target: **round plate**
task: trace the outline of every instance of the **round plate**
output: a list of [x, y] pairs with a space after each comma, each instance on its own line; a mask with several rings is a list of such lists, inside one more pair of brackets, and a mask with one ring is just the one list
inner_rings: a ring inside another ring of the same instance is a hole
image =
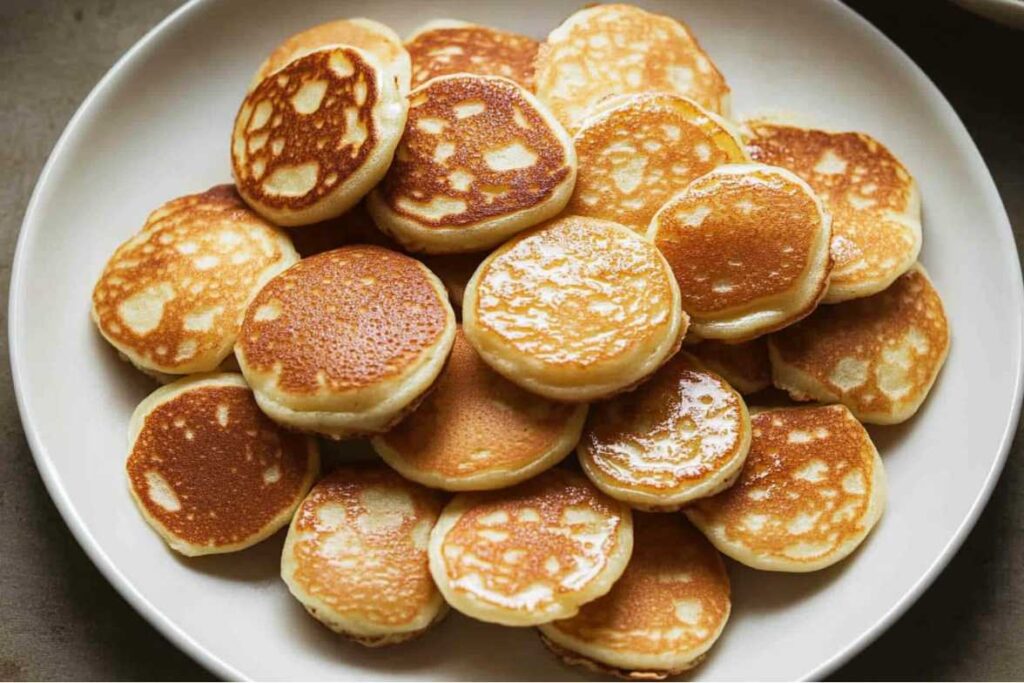
[[[551, 679], [577, 675], [555, 663], [532, 632], [474, 623], [456, 614], [420, 640], [388, 651], [368, 651], [334, 636], [307, 616], [277, 576], [281, 536], [241, 554], [184, 561], [169, 551], [133, 508], [123, 475], [128, 415], [153, 384], [117, 358], [89, 323], [90, 289], [113, 248], [139, 228], [148, 211], [167, 199], [230, 180], [228, 141], [234, 115], [255, 67], [280, 39], [311, 24], [368, 11], [403, 34], [430, 17], [456, 16], [541, 37], [579, 6], [579, 0], [542, 0], [531, 5], [434, 0], [428, 10], [413, 0], [369, 4], [343, 1], [213, 0], [189, 4], [169, 17], [128, 52], [94, 90], [66, 128], [41, 176], [24, 220], [14, 267], [9, 320], [13, 373], [25, 430], [50, 494], [85, 550], [120, 592], [169, 638], [221, 677], [262, 679]], [[931, 396], [917, 417], [899, 428], [872, 429], [890, 474], [890, 506], [877, 529], [857, 554], [839, 566], [810, 575], [760, 573], [733, 565], [734, 613], [721, 641], [696, 676], [718, 679], [820, 678], [857, 652], [896, 619], [931, 582], [963, 541], [989, 496], [1004, 461], [1018, 414], [1021, 385], [1022, 288], [1020, 270], [1007, 217], [981, 156], [949, 104], [916, 66], [875, 29], [836, 1], [805, 0], [785, 4], [691, 0], [645, 4], [688, 21], [733, 87], [736, 114], [768, 109], [801, 112], [835, 127], [867, 131], [881, 139], [906, 163], [920, 183], [925, 209], [924, 262], [945, 300], [953, 328], [952, 352]]]

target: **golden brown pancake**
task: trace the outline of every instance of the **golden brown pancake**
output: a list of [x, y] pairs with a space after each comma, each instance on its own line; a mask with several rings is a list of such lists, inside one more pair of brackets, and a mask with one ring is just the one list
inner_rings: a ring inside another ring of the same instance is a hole
[[697, 338], [739, 342], [789, 325], [811, 313], [827, 289], [831, 261], [829, 252], [830, 226], [828, 215], [810, 188], [794, 174], [781, 168], [757, 164], [723, 165], [697, 179], [661, 208], [652, 221], [648, 234], [671, 265], [682, 293], [682, 306], [692, 318], [692, 326]]
[[571, 16], [550, 34], [538, 53], [535, 86], [538, 97], [548, 105], [570, 132], [574, 132], [591, 107], [607, 96], [662, 91], [686, 96], [707, 109], [725, 115], [729, 113], [729, 89], [723, 77], [685, 25], [674, 18], [650, 13], [634, 6], [622, 4], [603, 4], [582, 9]]
[[398, 153], [382, 184], [370, 195], [368, 207], [378, 225], [409, 250], [433, 253], [477, 252], [495, 246], [514, 234], [559, 213], [570, 197], [576, 173], [576, 160], [570, 138], [544, 106], [520, 86], [504, 78], [457, 74], [433, 79], [411, 92], [409, 117]]
[[585, 473], [604, 493], [640, 509], [671, 511], [692, 500], [712, 495], [731, 485], [743, 465], [750, 445], [750, 421], [743, 398], [719, 376], [705, 369], [686, 352], [678, 354], [635, 390], [593, 406], [578, 448], [579, 459]]
[[608, 594], [582, 607], [577, 616], [539, 626], [543, 642], [562, 660], [602, 674], [633, 680], [663, 680], [700, 664], [721, 633], [731, 612], [730, 583], [722, 558], [712, 545], [680, 515], [634, 513], [635, 550], [623, 575]]
[[279, 423], [336, 438], [383, 432], [415, 405], [440, 373], [453, 341], [457, 324], [441, 283], [420, 261], [377, 246], [355, 245], [305, 259], [269, 282], [249, 306], [236, 347], [236, 357], [263, 410]]
[[198, 374], [157, 389], [139, 405], [131, 417], [129, 454], [126, 467], [131, 493], [145, 519], [174, 550], [188, 556], [232, 552], [258, 543], [286, 525], [319, 471], [319, 453], [315, 440], [280, 429], [261, 412], [240, 374]]
[[400, 247], [390, 238], [379, 230], [366, 210], [364, 202], [360, 202], [350, 210], [336, 218], [306, 226], [289, 229], [289, 234], [296, 249], [303, 258], [351, 244], [370, 244], [400, 251]]
[[950, 340], [948, 323], [940, 297], [920, 265], [916, 265], [883, 292], [869, 297], [822, 307], [809, 318], [770, 337], [769, 344], [774, 384], [798, 400], [813, 399], [827, 403], [840, 402], [846, 405], [860, 421], [869, 423], [890, 424], [908, 420], [925, 400], [947, 356]]
[[456, 20], [432, 20], [415, 31], [404, 45], [412, 58], [412, 87], [417, 87], [435, 77], [460, 73], [504, 77], [516, 82], [526, 89], [532, 91], [535, 60], [539, 43], [528, 36]]
[[750, 341], [733, 344], [710, 340], [703, 341], [686, 349], [699, 359], [704, 366], [721, 376], [740, 393], [745, 395], [755, 393], [771, 386], [771, 369], [765, 336]]
[[307, 225], [339, 216], [357, 203], [385, 175], [404, 126], [408, 102], [371, 54], [350, 46], [333, 46], [301, 56], [266, 77], [248, 93], [237, 114], [232, 134], [231, 159], [235, 183], [246, 202], [263, 216], [282, 226]]
[[884, 145], [864, 133], [815, 130], [758, 120], [746, 123], [748, 149], [755, 160], [784, 167], [793, 171], [807, 182], [821, 198], [833, 220], [832, 254], [835, 264], [824, 303], [832, 303], [871, 295], [883, 290], [915, 263], [921, 246], [920, 196], [915, 182], [905, 167]]
[[466, 337], [491, 367], [529, 391], [557, 400], [586, 401], [610, 396], [637, 385], [678, 350], [689, 321], [679, 306], [679, 290], [669, 266], [659, 251], [646, 239], [623, 226], [599, 219], [569, 216], [549, 222], [502, 245], [480, 265], [467, 287], [462, 313]]
[[483, 252], [460, 254], [445, 254], [424, 256], [422, 260], [441, 280], [445, 285], [452, 303], [456, 308], [461, 309], [464, 293], [470, 279], [483, 260], [488, 254]]
[[881, 516], [886, 500], [886, 481], [882, 462], [866, 430], [843, 405], [763, 410], [752, 415], [753, 436], [749, 456], [736, 483], [718, 495], [696, 501], [684, 511], [721, 552], [744, 564], [758, 569], [804, 573], [829, 566], [845, 558], [861, 543]]
[[580, 606], [605, 594], [624, 571], [632, 550], [632, 522], [629, 508], [601, 494], [584, 477], [562, 468], [555, 468], [513, 487], [495, 491], [457, 494], [444, 510], [430, 537], [430, 572], [449, 605], [478, 620], [514, 626], [534, 625], [574, 615]]
[[337, 468], [319, 482], [301, 504], [291, 524], [282, 554], [281, 575], [291, 592], [315, 618], [333, 630], [369, 647], [399, 643], [421, 634], [447, 612], [444, 602], [429, 573], [427, 551], [430, 532], [443, 506], [438, 493], [407, 481], [382, 465], [348, 466]]
[[646, 93], [638, 95], [609, 98], [596, 107], [582, 122], [573, 139], [579, 166], [575, 190], [565, 212], [616, 221], [641, 233], [646, 233], [651, 219], [664, 203], [695, 179], [722, 164], [748, 162], [741, 142], [724, 120], [684, 97], [667, 93]]
[[554, 402], [526, 392], [489, 368], [468, 343], [460, 329], [446, 366], [429, 395], [414, 412], [386, 434], [373, 438], [373, 447], [387, 463], [409, 479], [431, 487], [457, 491], [494, 489], [513, 485], [555, 465], [571, 452], [579, 439], [587, 411], [586, 406]]
[[222, 184], [202, 193], [175, 199], [152, 212], [140, 232], [116, 249], [93, 289], [91, 316], [104, 337], [125, 357], [143, 371], [156, 376], [178, 375], [215, 370], [230, 356], [246, 306], [266, 281], [299, 259], [287, 236], [246, 207], [231, 186]]

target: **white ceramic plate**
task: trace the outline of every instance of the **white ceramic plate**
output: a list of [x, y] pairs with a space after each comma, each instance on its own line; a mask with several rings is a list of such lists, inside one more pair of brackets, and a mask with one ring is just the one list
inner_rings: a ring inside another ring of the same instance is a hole
[[[43, 172], [24, 220], [13, 273], [9, 324], [13, 372], [24, 426], [49, 491], [82, 546], [118, 590], [165, 635], [217, 674], [230, 678], [549, 679], [576, 675], [553, 662], [532, 631], [477, 624], [456, 614], [416, 643], [373, 652], [338, 639], [307, 616], [276, 576], [281, 536], [239, 555], [185, 561], [170, 553], [133, 508], [123, 474], [129, 413], [153, 384], [120, 361], [92, 328], [87, 309], [93, 281], [113, 248], [137, 229], [147, 212], [163, 200], [229, 180], [228, 142], [231, 122], [252, 72], [268, 50], [289, 33], [328, 19], [368, 13], [404, 34], [426, 18], [452, 16], [542, 36], [579, 5], [579, 0], [487, 3], [450, 0], [361, 3], [342, 0], [208, 0], [183, 7], [138, 43], [100, 82], [67, 127]], [[735, 611], [720, 643], [696, 675], [716, 679], [786, 679], [824, 676], [867, 644], [898, 617], [932, 581], [969, 532], [998, 477], [1016, 423], [1021, 389], [1022, 280], [1008, 220], [986, 167], [954, 111], [919, 69], [875, 29], [836, 1], [816, 0], [780, 3], [689, 0], [685, 3], [645, 3], [688, 21], [732, 84], [736, 113], [773, 108], [810, 113], [815, 119], [872, 133], [888, 144], [919, 178], [925, 209], [924, 261], [944, 298], [953, 327], [952, 353], [930, 399], [915, 419], [902, 427], [873, 430], [889, 472], [891, 499], [882, 522], [860, 551], [842, 565], [811, 575], [763, 574], [732, 565]]]

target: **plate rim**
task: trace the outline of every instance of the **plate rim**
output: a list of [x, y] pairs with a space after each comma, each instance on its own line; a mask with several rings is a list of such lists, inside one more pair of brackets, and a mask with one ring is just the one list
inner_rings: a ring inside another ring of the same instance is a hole
[[[127, 65], [162, 32], [196, 10], [200, 6], [217, 0], [188, 0], [151, 28], [114, 63], [85, 97], [65, 126], [49, 155], [36, 181], [22, 220], [13, 258], [8, 297], [8, 349], [12, 380], [19, 417], [29, 448], [48, 494], [79, 545], [104, 577], [134, 610], [180, 650], [211, 672], [230, 680], [246, 680], [246, 676], [202, 645], [148, 600], [125, 576], [95, 540], [70, 499], [35, 425], [30, 419], [22, 392], [23, 380], [18, 347], [20, 308], [18, 292], [23, 289], [27, 236], [32, 230], [41, 195], [54, 166], [85, 113]], [[910, 588], [864, 631], [833, 655], [800, 676], [800, 680], [819, 680], [829, 675], [871, 644], [911, 607], [936, 580], [962, 546], [987, 504], [1004, 468], [1020, 417], [1024, 386], [1024, 350], [1017, 353], [1013, 390], [1014, 396], [1008, 420], [999, 441], [998, 453], [985, 477], [984, 483], [965, 516], [939, 554]], [[970, 143], [967, 155], [973, 155], [988, 181], [986, 192], [1001, 210], [1002, 228], [999, 232], [1015, 248], [1016, 242], [1005, 206], [991, 173], [972, 136], [949, 101], [928, 75], [890, 38], [856, 11], [839, 0], [817, 0], [838, 7], [850, 21], [869, 33], [937, 94], [940, 105]], [[1018, 253], [1016, 248], [1003, 252], [1017, 281], [1012, 295], [1017, 311], [1024, 309], [1024, 282]]]

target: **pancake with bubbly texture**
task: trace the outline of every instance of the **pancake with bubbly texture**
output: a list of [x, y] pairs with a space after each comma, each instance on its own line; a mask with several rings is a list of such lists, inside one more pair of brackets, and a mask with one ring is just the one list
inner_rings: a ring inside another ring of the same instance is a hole
[[724, 378], [731, 386], [744, 395], [755, 393], [771, 386], [771, 368], [765, 336], [748, 341], [734, 344], [710, 340], [703, 341], [686, 349], [691, 353], [706, 367]]
[[337, 45], [343, 45], [359, 48], [375, 56], [385, 71], [393, 79], [400, 92], [406, 93], [410, 90], [411, 60], [399, 36], [390, 27], [365, 17], [333, 21], [315, 26], [293, 35], [276, 47], [258, 69], [251, 87], [258, 85], [264, 78], [280, 69], [295, 59], [320, 49]]
[[339, 216], [356, 204], [386, 173], [405, 126], [408, 102], [372, 54], [351, 46], [334, 46], [300, 56], [266, 77], [247, 94], [235, 118], [231, 143], [231, 159], [234, 178], [242, 197], [256, 211], [277, 224], [287, 226], [307, 225]]
[[835, 264], [824, 303], [833, 303], [868, 296], [882, 291], [914, 264], [920, 251], [922, 240], [920, 195], [915, 181], [900, 161], [882, 144], [866, 134], [857, 132], [828, 132], [761, 120], [753, 120], [746, 123], [748, 151], [755, 160], [784, 167], [796, 173], [814, 189], [832, 216], [833, 228], [832, 253]]
[[722, 558], [712, 545], [680, 515], [636, 513], [634, 517], [635, 549], [626, 570], [607, 595], [583, 606], [575, 617], [538, 626], [543, 642], [563, 661], [603, 674], [633, 680], [660, 680], [677, 675], [699, 664], [721, 634], [731, 612], [730, 583]]
[[286, 525], [319, 472], [319, 452], [314, 439], [282, 430], [261, 412], [241, 375], [230, 373], [205, 373], [185, 378], [156, 390], [139, 404], [131, 417], [129, 454], [126, 467], [131, 494], [146, 521], [175, 551], [188, 556], [233, 552], [255, 545]]
[[607, 397], [628, 389], [645, 379], [678, 350], [689, 320], [680, 307], [680, 291], [667, 262], [655, 246], [623, 225], [592, 218], [570, 216], [553, 220], [502, 245], [480, 265], [467, 287], [462, 310], [465, 336], [491, 367], [528, 390], [556, 400], [587, 401]]
[[262, 408], [273, 419], [285, 425], [338, 439], [385, 431], [412, 409], [433, 383], [446, 361], [456, 333], [455, 317], [442, 284], [420, 261], [377, 246], [355, 245], [304, 259], [268, 283], [248, 307], [236, 347], [236, 357]]
[[921, 266], [916, 265], [883, 292], [872, 296], [823, 307], [801, 323], [773, 335], [768, 340], [774, 384], [798, 400], [812, 399], [827, 403], [844, 403], [859, 420], [867, 423], [890, 424], [905, 421], [914, 415], [929, 393], [947, 356], [950, 342], [950, 331], [941, 298]]
[[607, 96], [651, 92], [668, 92], [688, 97], [707, 109], [725, 115], [729, 114], [729, 89], [723, 77], [686, 26], [674, 18], [651, 13], [630, 5], [620, 4], [603, 4], [582, 9], [571, 16], [550, 34], [539, 50], [535, 78], [535, 88], [539, 98], [546, 103], [570, 132], [574, 132], [592, 107]]
[[575, 189], [565, 212], [616, 221], [641, 233], [646, 233], [651, 219], [664, 203], [695, 179], [722, 164], [748, 162], [741, 142], [729, 123], [685, 97], [668, 93], [645, 93], [640, 95], [613, 97], [601, 102], [581, 124], [573, 139], [579, 167]]
[[288, 231], [296, 250], [303, 258], [353, 244], [367, 244], [380, 246], [395, 250], [401, 250], [397, 243], [378, 229], [366, 209], [365, 202], [360, 202], [339, 217], [310, 225], [293, 228]]
[[117, 248], [93, 289], [91, 316], [103, 336], [129, 361], [144, 372], [161, 378], [215, 370], [229, 358], [247, 305], [266, 281], [299, 260], [288, 236], [248, 209], [229, 184], [174, 200], [152, 212], [140, 232]]
[[405, 45], [412, 59], [412, 87], [417, 87], [435, 77], [461, 73], [505, 77], [532, 91], [535, 62], [539, 42], [527, 36], [457, 20], [439, 19], [430, 21], [414, 31], [407, 40]]
[[476, 253], [428, 255], [422, 258], [423, 262], [439, 277], [444, 284], [448, 292], [450, 300], [455, 307], [461, 309], [466, 287], [479, 265], [487, 255], [486, 251]]
[[487, 366], [469, 344], [460, 330], [457, 335], [448, 363], [431, 392], [419, 407], [388, 433], [374, 438], [373, 447], [385, 461], [407, 478], [432, 487], [456, 491], [494, 489], [513, 485], [555, 465], [572, 451], [579, 439], [587, 411], [586, 405], [555, 402], [534, 395], [513, 384]]
[[812, 312], [827, 289], [831, 264], [829, 245], [831, 236], [830, 219], [816, 195], [806, 183], [785, 169], [757, 164], [724, 165], [695, 180], [661, 208], [652, 220], [648, 234], [672, 266], [682, 294], [682, 306], [691, 317], [692, 328], [698, 338], [744, 341], [792, 324]]
[[722, 553], [755, 569], [804, 573], [821, 569], [842, 560], [860, 545], [882, 515], [886, 499], [886, 479], [882, 461], [866, 430], [843, 405], [756, 410], [752, 416], [753, 437], [748, 458], [735, 485], [713, 497], [697, 500], [684, 511]]
[[578, 448], [579, 459], [585, 473], [598, 488], [608, 495], [641, 509], [672, 512], [691, 500], [712, 495], [731, 485], [743, 464], [750, 445], [750, 420], [743, 398], [719, 376], [705, 369], [689, 354], [681, 351], [635, 390], [593, 406]]
[[476, 619], [511, 626], [528, 626], [573, 616], [580, 606], [607, 593], [626, 568], [633, 546], [632, 517], [628, 507], [599, 493], [584, 477], [562, 468], [555, 468], [513, 487], [494, 491], [457, 494], [448, 504], [431, 534], [429, 550], [431, 575], [450, 606]]
[[471, 252], [493, 247], [518, 232], [557, 214], [564, 208], [571, 195], [576, 175], [576, 159], [570, 137], [543, 105], [524, 89], [505, 78], [460, 74], [433, 79], [411, 92], [408, 122], [394, 162], [381, 185], [370, 194], [368, 208], [378, 225], [409, 250], [431, 253]]
[[440, 494], [408, 481], [382, 465], [348, 466], [338, 468], [319, 481], [299, 507], [292, 521], [282, 553], [281, 576], [291, 592], [312, 616], [332, 630], [369, 647], [388, 645], [414, 638], [445, 615], [447, 608], [429, 573], [427, 549], [431, 530], [437, 520], [443, 504]]

